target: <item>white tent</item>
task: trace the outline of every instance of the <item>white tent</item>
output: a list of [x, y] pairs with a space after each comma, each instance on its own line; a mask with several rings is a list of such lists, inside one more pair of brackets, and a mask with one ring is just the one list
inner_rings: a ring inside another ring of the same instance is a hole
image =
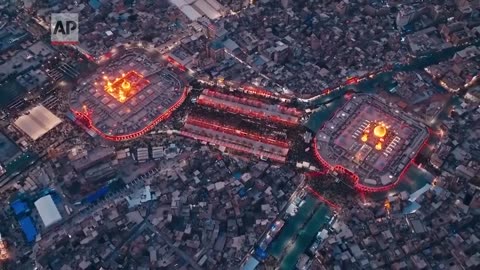
[[62, 123], [62, 120], [56, 116], [46, 108], [42, 105], [38, 105], [28, 111], [23, 115], [18, 118], [14, 123], [14, 125], [26, 134], [33, 140], [36, 140], [61, 123]]
[[45, 227], [47, 227], [61, 220], [62, 218], [51, 196], [52, 195], [47, 195], [38, 199], [34, 204], [43, 222]]

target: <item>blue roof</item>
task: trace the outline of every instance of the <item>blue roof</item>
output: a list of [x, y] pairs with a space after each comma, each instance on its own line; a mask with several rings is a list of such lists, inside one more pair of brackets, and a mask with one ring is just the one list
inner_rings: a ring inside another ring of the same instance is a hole
[[18, 199], [12, 203], [11, 202], [11, 206], [15, 214], [16, 215], [18, 216], [28, 211], [29, 209], [26, 203]]
[[95, 193], [88, 195], [84, 200], [89, 203], [92, 203], [96, 201], [104, 196], [108, 193], [109, 189], [109, 187], [107, 186], [105, 186], [103, 187], [95, 192]]
[[35, 226], [31, 217], [27, 216], [27, 217], [22, 218], [19, 222], [23, 232], [27, 240], [27, 242], [31, 242], [35, 240], [37, 235], [36, 227]]
[[244, 270], [253, 270], [259, 265], [259, 261], [252, 256], [249, 256], [249, 257], [241, 269]]
[[403, 210], [403, 214], [409, 214], [413, 213], [422, 207], [421, 206], [419, 203], [418, 203], [414, 201], [415, 202], [410, 202], [410, 204], [406, 206]]
[[62, 201], [62, 199], [60, 195], [55, 191], [52, 192], [47, 195], [51, 195], [52, 196], [52, 200], [53, 200], [55, 204], [60, 204]]
[[92, 8], [97, 10], [98, 9], [100, 8], [101, 4], [99, 0], [90, 0], [89, 3], [89, 4]]
[[247, 193], [246, 189], [244, 188], [246, 187], [242, 187], [239, 191], [238, 193], [240, 197], [245, 197]]
[[255, 255], [259, 257], [261, 260], [265, 260], [268, 256], [268, 255], [267, 251], [260, 247], [257, 247], [255, 250]]

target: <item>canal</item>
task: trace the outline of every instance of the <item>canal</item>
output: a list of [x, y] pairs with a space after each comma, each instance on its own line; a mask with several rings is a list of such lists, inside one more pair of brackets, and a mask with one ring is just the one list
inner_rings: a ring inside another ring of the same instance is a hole
[[331, 214], [329, 208], [314, 197], [308, 194], [305, 199], [298, 209], [296, 215], [286, 220], [286, 224], [276, 239], [272, 243], [268, 251], [273, 256], [279, 261], [280, 267], [281, 270], [287, 270], [294, 269], [300, 255], [306, 251], [315, 239], [317, 234], [328, 221]]
[[287, 220], [285, 225], [276, 239], [272, 243], [269, 250], [268, 250], [271, 255], [278, 259], [280, 259], [284, 250], [285, 244], [291, 241], [294, 236], [298, 231], [305, 223], [312, 214], [315, 209], [317, 203], [315, 198], [311, 196], [307, 196], [305, 200], [297, 210], [296, 216], [291, 217]]
[[310, 246], [323, 226], [328, 223], [328, 217], [330, 212], [328, 208], [325, 204], [321, 204], [316, 210], [313, 216], [305, 226], [304, 228], [298, 232], [298, 236], [295, 242], [291, 245], [287, 245], [286, 249], [286, 254], [283, 259], [280, 265], [280, 270], [288, 270], [293, 269], [297, 262], [300, 255], [306, 251]]
[[[325, 97], [317, 101], [322, 104], [319, 109], [314, 113], [306, 124], [307, 128], [315, 132], [319, 130], [323, 125], [327, 121], [332, 117], [336, 110], [338, 110], [348, 99], [345, 97], [346, 89], [337, 92], [333, 95]], [[397, 192], [406, 191], [411, 193], [422, 187], [427, 183], [430, 183], [434, 177], [428, 172], [422, 169], [419, 169], [416, 165], [412, 165], [407, 171], [402, 181], [395, 189], [389, 192]], [[352, 88], [356, 91], [364, 93], [373, 93], [374, 89], [373, 82], [368, 82]], [[389, 82], [387, 76], [383, 77], [383, 81], [376, 82], [386, 86], [390, 86], [394, 83]], [[389, 193], [378, 193], [372, 197], [380, 199]], [[384, 87], [387, 89], [391, 89], [391, 87]]]
[[[353, 93], [368, 93], [373, 94], [382, 91], [388, 91], [397, 85], [393, 78], [395, 72], [406, 71], [419, 71], [428, 66], [433, 65], [450, 58], [458, 51], [465, 48], [463, 47], [451, 48], [442, 52], [425, 57], [413, 60], [410, 64], [394, 66], [393, 71], [381, 73], [374, 78], [363, 81], [356, 85], [347, 86], [333, 92], [329, 95], [318, 98], [313, 101], [314, 110], [306, 124], [307, 128], [316, 133], [323, 125], [327, 121], [333, 116], [335, 112], [345, 104], [349, 97], [348, 96]], [[405, 191], [412, 193], [425, 185], [432, 182], [434, 176], [427, 171], [417, 167], [416, 165], [412, 165], [407, 171], [402, 181], [395, 189], [390, 191], [389, 193]], [[381, 193], [371, 196], [379, 199], [387, 195], [388, 193]], [[454, 97], [448, 104], [458, 103], [458, 98]], [[441, 94], [446, 92], [439, 87], [434, 88]], [[443, 112], [439, 118], [444, 118], [448, 116]]]

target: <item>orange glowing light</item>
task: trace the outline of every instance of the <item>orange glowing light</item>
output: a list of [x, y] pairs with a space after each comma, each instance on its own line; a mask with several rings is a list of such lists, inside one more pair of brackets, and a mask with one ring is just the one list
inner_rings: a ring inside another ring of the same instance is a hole
[[366, 142], [368, 139], [368, 135], [366, 133], [361, 137], [361, 141], [363, 142]]
[[391, 205], [389, 201], [387, 200], [389, 199], [387, 199], [384, 204], [384, 206], [387, 212], [390, 213], [391, 207]]
[[9, 254], [7, 248], [7, 246], [4, 240], [3, 239], [2, 240], [0, 235], [0, 237], [0, 261], [1, 261], [5, 260], [9, 258]]
[[377, 150], [381, 150], [382, 148], [382, 144], [383, 143], [379, 142], [375, 145], [375, 149]]
[[374, 135], [379, 138], [381, 138], [385, 137], [385, 136], [387, 132], [387, 128], [382, 124], [377, 125], [374, 129]]
[[130, 98], [137, 94], [141, 90], [149, 84], [150, 82], [144, 78], [141, 74], [134, 71], [129, 71], [128, 73], [124, 74], [120, 77], [116, 78], [113, 82], [109, 80], [106, 76], [104, 77], [105, 81], [104, 90], [118, 101], [122, 103], [126, 102]]
[[123, 81], [122, 85], [122, 89], [127, 90], [129, 90], [131, 88], [131, 84], [127, 81], [125, 81], [127, 80]]

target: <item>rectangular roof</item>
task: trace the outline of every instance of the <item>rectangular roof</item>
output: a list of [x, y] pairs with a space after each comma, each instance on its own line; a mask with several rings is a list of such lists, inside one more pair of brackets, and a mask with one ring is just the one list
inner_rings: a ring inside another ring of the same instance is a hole
[[27, 216], [19, 220], [19, 223], [22, 230], [26, 238], [27, 242], [31, 242], [35, 240], [37, 235], [37, 232], [35, 226], [31, 217]]
[[198, 0], [192, 5], [195, 6], [197, 8], [209, 18], [212, 20], [216, 19], [222, 16], [221, 15], [215, 8], [214, 8], [204, 0]]
[[223, 9], [223, 7], [218, 1], [214, 0], [206, 0], [212, 7], [218, 11], [221, 11], [219, 10]]
[[184, 7], [182, 6], [188, 5], [186, 1], [184, 0], [169, 0], [170, 3], [178, 7], [179, 8]]
[[41, 218], [43, 222], [45, 227], [47, 227], [61, 220], [61, 216], [53, 200], [51, 195], [49, 195], [42, 197], [34, 202], [35, 206], [38, 211]]
[[180, 9], [190, 20], [194, 21], [201, 17], [202, 17], [202, 15], [189, 5], [184, 5], [186, 6], [182, 6]]
[[41, 137], [61, 123], [62, 123], [62, 120], [56, 116], [47, 109], [42, 105], [38, 105], [28, 111], [23, 115], [18, 118], [15, 122], [15, 126], [21, 130], [33, 140], [36, 140]]
[[249, 256], [249, 258], [247, 260], [241, 267], [242, 270], [253, 270], [259, 265], [259, 261], [252, 256]]
[[17, 216], [22, 214], [28, 211], [29, 210], [27, 204], [24, 202], [20, 200], [17, 200], [11, 203], [11, 208], [12, 208], [14, 212]]

